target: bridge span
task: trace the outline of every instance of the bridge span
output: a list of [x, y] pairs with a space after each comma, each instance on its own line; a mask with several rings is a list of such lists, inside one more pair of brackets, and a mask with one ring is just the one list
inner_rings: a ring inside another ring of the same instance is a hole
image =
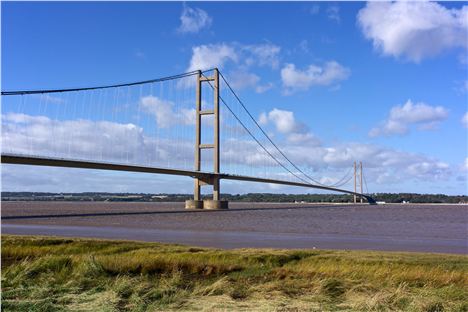
[[[5, 164], [45, 166], [139, 172], [190, 177], [194, 179], [194, 198], [186, 202], [186, 208], [226, 209], [229, 204], [221, 199], [220, 180], [231, 180], [294, 186], [339, 192], [354, 195], [354, 201], [366, 199], [370, 203], [376, 202], [363, 192], [362, 164], [359, 179], [354, 161], [354, 191], [344, 188], [352, 179], [350, 163], [348, 172], [340, 178], [335, 178], [333, 183], [324, 183], [321, 178], [313, 177], [298, 165], [261, 126], [253, 116], [222, 74], [215, 68], [207, 71], [199, 70], [178, 75], [131, 83], [87, 88], [2, 92], [2, 147], [1, 162]], [[205, 185], [213, 186], [213, 196], [211, 200], [201, 200], [201, 187]], [[359, 181], [360, 190], [356, 189]]]
[[106, 170], [134, 172], [173, 175], [190, 177], [206, 181], [211, 181], [215, 179], [220, 179], [264, 183], [293, 186], [326, 190], [349, 194], [363, 197], [371, 204], [375, 204], [374, 198], [366, 195], [343, 189], [305, 183], [278, 180], [247, 176], [205, 172], [199, 171], [182, 170], [166, 168], [149, 167], [99, 162], [94, 162], [78, 160], [62, 159], [27, 156], [5, 154], [1, 154], [1, 162], [7, 164], [26, 165], [43, 166], [73, 168]]

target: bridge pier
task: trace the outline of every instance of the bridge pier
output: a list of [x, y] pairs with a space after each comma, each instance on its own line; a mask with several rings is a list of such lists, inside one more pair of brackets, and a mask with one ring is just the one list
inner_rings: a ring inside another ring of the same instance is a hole
[[209, 200], [209, 199], [203, 201], [203, 209], [212, 210], [221, 210], [228, 209], [228, 201], [224, 200]]
[[207, 199], [203, 200], [186, 200], [185, 203], [185, 209], [194, 210], [206, 209], [207, 210], [223, 210], [228, 209], [228, 201], [224, 200], [218, 200]]
[[188, 209], [203, 209], [204, 205], [202, 200], [186, 200], [185, 203], [185, 208]]

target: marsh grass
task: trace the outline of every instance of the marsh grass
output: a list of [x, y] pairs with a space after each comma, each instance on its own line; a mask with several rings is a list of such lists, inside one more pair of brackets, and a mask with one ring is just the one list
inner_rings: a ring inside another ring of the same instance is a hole
[[285, 250], [243, 249], [230, 251], [165, 244], [84, 239], [62, 239], [58, 238], [2, 235], [2, 311], [166, 311], [170, 310], [225, 311], [331, 311], [468, 311], [468, 260], [465, 256], [407, 253], [314, 250]]

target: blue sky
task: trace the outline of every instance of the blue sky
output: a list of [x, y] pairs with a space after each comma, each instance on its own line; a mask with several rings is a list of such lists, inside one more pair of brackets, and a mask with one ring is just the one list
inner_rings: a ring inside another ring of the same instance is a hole
[[[356, 159], [368, 164], [369, 191], [467, 194], [467, 91], [468, 7], [461, 2], [426, 3], [304, 2], [289, 3], [207, 2], [178, 2], [20, 3], [2, 2], [2, 90], [81, 87], [144, 80], [183, 72], [193, 69], [217, 66], [226, 75], [260, 123], [281, 143], [299, 165], [327, 181], [333, 181]], [[2, 177], [3, 190], [70, 191], [192, 192], [192, 182], [185, 179], [147, 175], [41, 168], [34, 171], [34, 177], [24, 177], [32, 168], [4, 166]], [[286, 192], [309, 192], [305, 190], [258, 185], [249, 188], [226, 182], [224, 191], [235, 192], [263, 191]], [[326, 177], [330, 171], [337, 174]]]

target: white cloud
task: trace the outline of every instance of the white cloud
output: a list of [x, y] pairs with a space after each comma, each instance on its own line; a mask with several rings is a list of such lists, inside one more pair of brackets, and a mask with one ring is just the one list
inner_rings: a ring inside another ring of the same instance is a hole
[[259, 117], [258, 121], [260, 125], [267, 125], [268, 123], [268, 115], [264, 112], [262, 112], [259, 116]]
[[229, 72], [227, 75], [228, 80], [230, 85], [236, 90], [238, 90], [257, 85], [261, 78], [256, 75], [245, 70], [234, 70], [236, 71]]
[[340, 14], [340, 10], [339, 6], [335, 5], [333, 5], [328, 7], [326, 12], [329, 19], [337, 23], [340, 23], [341, 19]]
[[196, 70], [205, 70], [215, 67], [222, 68], [226, 63], [230, 62], [245, 70], [246, 68], [256, 66], [256, 67], [267, 66], [275, 68], [279, 65], [279, 59], [280, 47], [269, 43], [261, 44], [245, 45], [237, 43], [217, 43], [213, 44], [203, 45], [192, 47], [192, 55], [188, 69], [189, 71]]
[[199, 70], [205, 70], [210, 69], [215, 67], [219, 68], [223, 68], [226, 62], [231, 61], [237, 63], [238, 59], [238, 55], [236, 52], [234, 47], [230, 45], [223, 43], [218, 44], [213, 44], [196, 46], [192, 48], [192, 55], [188, 69], [188, 71]]
[[462, 123], [465, 128], [468, 128], [468, 112], [466, 112], [463, 116], [461, 120]]
[[310, 132], [306, 132], [300, 133], [292, 133], [287, 136], [287, 141], [292, 144], [307, 144], [315, 146], [320, 145], [320, 140]]
[[182, 108], [178, 111], [174, 111], [174, 103], [170, 101], [160, 99], [154, 96], [146, 96], [141, 98], [139, 104], [144, 111], [153, 115], [156, 119], [157, 126], [161, 128], [168, 128], [172, 126], [179, 125], [195, 125], [196, 113], [195, 109]]
[[179, 32], [184, 33], [196, 33], [205, 28], [209, 28], [212, 23], [212, 19], [207, 12], [199, 8], [191, 8], [185, 5], [184, 6], [181, 16], [180, 15], [181, 24], [178, 29]]
[[381, 126], [373, 128], [369, 133], [369, 136], [374, 137], [382, 135], [392, 135], [397, 134], [402, 135], [408, 133], [410, 126], [417, 124], [420, 130], [428, 130], [433, 129], [438, 126], [439, 123], [447, 118], [448, 114], [447, 109], [441, 106], [431, 106], [421, 102], [414, 104], [410, 99], [403, 105], [397, 105], [391, 109], [388, 119], [383, 122]]
[[279, 54], [282, 49], [278, 46], [273, 44], [268, 43], [264, 44], [260, 44], [250, 45], [243, 46], [243, 50], [249, 54], [245, 60], [246, 65], [250, 66], [251, 65], [258, 65], [263, 66], [267, 65], [273, 68], [277, 68], [279, 64]]
[[97, 121], [81, 119], [69, 120], [55, 120], [45, 116], [35, 116], [13, 113], [2, 114], [2, 151], [7, 153], [33, 155], [50, 157], [80, 159], [94, 161], [106, 161], [119, 163], [165, 167], [171, 165], [176, 168], [192, 168], [193, 158], [193, 139], [186, 139], [175, 137], [173, 132], [167, 133], [162, 132], [149, 134], [140, 126], [133, 123], [121, 123], [106, 121]]
[[341, 81], [347, 79], [351, 73], [350, 69], [346, 68], [335, 61], [329, 61], [322, 66], [314, 65], [310, 65], [304, 70], [296, 69], [295, 64], [286, 64], [281, 71], [281, 76], [285, 93], [288, 94], [300, 90], [307, 90], [313, 86], [327, 86], [336, 84]]
[[[286, 152], [289, 158], [307, 172], [324, 183], [327, 181], [334, 182], [338, 181], [355, 160], [363, 160], [367, 182], [386, 186], [402, 184], [402, 181], [413, 181], [428, 182], [442, 180], [450, 178], [452, 171], [449, 165], [439, 160], [422, 155], [400, 151], [390, 148], [381, 147], [373, 144], [347, 143], [330, 146], [324, 146], [307, 128], [300, 125], [296, 120], [293, 113], [276, 109], [268, 113], [262, 113], [259, 118], [259, 122], [265, 127], [271, 122], [275, 127], [276, 131], [285, 135], [285, 141], [280, 141], [282, 150]], [[275, 155], [281, 159], [281, 155]], [[279, 137], [275, 137], [277, 142]]]
[[[164, 167], [192, 169], [193, 160], [193, 138], [175, 141], [174, 134], [165, 137], [160, 131], [159, 136], [152, 136], [139, 125], [102, 121], [80, 120], [53, 120], [44, 116], [33, 116], [22, 114], [8, 113], [2, 116], [2, 145], [4, 152], [90, 160]], [[286, 111], [276, 110], [271, 115], [263, 114], [264, 122], [271, 123], [285, 134], [285, 140], [277, 142], [290, 158], [307, 172], [324, 182], [328, 181], [333, 182], [338, 181], [356, 159], [363, 161], [368, 185], [382, 184], [386, 190], [390, 185], [404, 181], [417, 181], [424, 184], [449, 178], [451, 174], [450, 166], [444, 162], [421, 155], [404, 152], [369, 144], [350, 143], [331, 146], [323, 146], [314, 143], [316, 138], [296, 121], [293, 115]], [[223, 172], [247, 174], [288, 179], [284, 172], [254, 141], [245, 138], [227, 137], [230, 131], [226, 131], [223, 137], [221, 153]], [[39, 173], [35, 176], [12, 170], [4, 176], [6, 189], [27, 190], [49, 190], [65, 191], [90, 190], [70, 184], [71, 174], [58, 175], [54, 173], [44, 176]], [[115, 179], [97, 178], [90, 172], [91, 178], [84, 173], [79, 175], [79, 180], [100, 189], [108, 189], [99, 187], [99, 181], [112, 184], [113, 188], [122, 191], [129, 190], [129, 185], [125, 183], [125, 178]], [[267, 147], [275, 156], [280, 157], [268, 144]], [[151, 182], [139, 181], [139, 185]], [[240, 188], [241, 193], [249, 190]], [[170, 193], [175, 188], [167, 188]], [[203, 160], [210, 161], [210, 156]], [[54, 181], [48, 179], [54, 177]]]
[[319, 139], [314, 136], [309, 130], [307, 126], [301, 123], [296, 121], [293, 111], [282, 110], [275, 108], [268, 113], [263, 112], [261, 113], [258, 120], [260, 124], [265, 126], [271, 122], [274, 126], [277, 131], [282, 134], [286, 136], [287, 142], [293, 144], [306, 144], [319, 145], [320, 143]]
[[431, 161], [423, 161], [416, 163], [412, 164], [407, 167], [407, 172], [413, 177], [421, 179], [425, 179], [427, 177], [434, 179], [440, 179], [445, 177], [447, 173], [450, 169], [449, 165], [443, 162], [435, 161], [429, 162]]
[[274, 123], [276, 130], [283, 134], [287, 134], [292, 132], [296, 132], [300, 126], [297, 123], [294, 117], [294, 113], [290, 111], [280, 110], [275, 108], [268, 113], [268, 120]]
[[389, 176], [393, 176], [395, 181], [399, 181], [402, 179], [414, 179], [423, 181], [427, 179], [432, 181], [435, 180], [448, 178], [451, 172], [449, 165], [443, 162], [420, 155], [399, 151], [370, 144], [351, 143], [333, 147], [326, 148], [322, 158], [326, 165], [337, 167], [349, 167], [355, 159], [362, 160], [367, 171], [371, 176], [371, 180], [385, 180], [385, 184], [389, 182]]
[[281, 48], [275, 45], [268, 43], [245, 45], [237, 43], [216, 43], [212, 44], [196, 46], [192, 48], [192, 55], [188, 71], [210, 69], [215, 67], [222, 69], [226, 66], [231, 65], [234, 69], [226, 73], [228, 80], [234, 89], [252, 88], [259, 93], [265, 92], [273, 86], [270, 82], [260, 85], [260, 77], [250, 71], [254, 67], [262, 67], [267, 66], [273, 68], [277, 68], [279, 63], [279, 55]]
[[[291, 160], [310, 175], [324, 183], [339, 181], [351, 167], [354, 161], [359, 159], [363, 162], [367, 182], [374, 191], [378, 188], [388, 191], [390, 185], [394, 185], [394, 191], [408, 191], [406, 182], [414, 185], [415, 181], [422, 183], [430, 183], [435, 181], [446, 180], [451, 177], [452, 171], [448, 163], [422, 155], [401, 151], [372, 144], [347, 143], [330, 146], [324, 146], [317, 143], [318, 139], [309, 132], [292, 132], [285, 135], [285, 140], [280, 140], [280, 137], [275, 136], [275, 141]], [[225, 144], [225, 149], [222, 155], [223, 161], [232, 160], [239, 164], [246, 164], [253, 167], [254, 175], [287, 179], [291, 178], [262, 150], [252, 141], [237, 140]], [[283, 119], [289, 120], [282, 125], [282, 131], [293, 131], [291, 118], [288, 116]], [[270, 145], [265, 143], [268, 150], [285, 164], [286, 160]], [[259, 121], [268, 122], [268, 114], [263, 114]], [[435, 185], [433, 189], [438, 190], [439, 185]], [[240, 173], [235, 171], [231, 171], [227, 168], [227, 172]], [[343, 188], [350, 188], [352, 184], [349, 184]], [[248, 175], [252, 175], [252, 171], [247, 171]], [[288, 166], [295, 173], [295, 168]], [[240, 149], [244, 153], [237, 153]], [[267, 166], [266, 171], [261, 169]]]
[[458, 47], [467, 48], [468, 24], [468, 6], [464, 6], [460, 9], [449, 9], [435, 2], [415, 1], [398, 1], [394, 2], [368, 2], [366, 6], [358, 12], [357, 20], [366, 38], [372, 40], [375, 49], [380, 50], [383, 54], [398, 57], [402, 57], [415, 62], [419, 62], [425, 58], [434, 56], [444, 51]]
[[271, 89], [272, 87], [273, 89], [274, 84], [270, 82], [262, 85], [257, 85], [255, 88], [256, 93], [263, 93]]

